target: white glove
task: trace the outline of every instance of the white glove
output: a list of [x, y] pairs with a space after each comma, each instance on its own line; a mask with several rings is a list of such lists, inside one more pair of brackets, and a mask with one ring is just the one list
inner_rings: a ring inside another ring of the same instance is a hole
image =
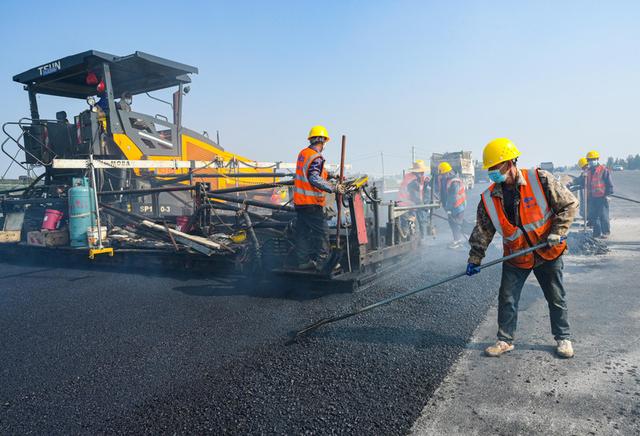
[[346, 187], [345, 185], [341, 183], [337, 183], [335, 186], [335, 189], [338, 194], [345, 194], [346, 192]]
[[561, 236], [557, 234], [552, 234], [554, 233], [550, 234], [549, 234], [547, 238], [547, 242], [549, 246], [554, 246], [560, 243], [561, 241]]

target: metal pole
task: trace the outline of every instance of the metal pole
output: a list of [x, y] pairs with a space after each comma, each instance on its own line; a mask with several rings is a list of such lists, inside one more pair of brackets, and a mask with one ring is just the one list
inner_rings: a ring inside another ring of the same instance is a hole
[[[337, 211], [336, 237], [336, 247], [339, 248], [341, 247], [340, 238], [341, 220], [342, 204], [342, 196], [340, 193], [336, 193]], [[346, 136], [342, 134], [341, 149], [340, 171], [339, 178], [339, 183], [342, 183], [344, 176], [344, 166], [346, 143]]]
[[[155, 193], [172, 192], [189, 191], [198, 189], [198, 185], [187, 185], [183, 186], [174, 186], [143, 189], [122, 191], [103, 191], [98, 193], [98, 195], [145, 195]], [[274, 183], [268, 183], [246, 186], [220, 189], [209, 191], [207, 193], [215, 194], [232, 193], [257, 190], [285, 186], [293, 185], [293, 180], [286, 180]]]
[[584, 178], [583, 189], [584, 195], [583, 193], [584, 207], [584, 222], [583, 229], [586, 234], [587, 229], [588, 215], [588, 179], [587, 174], [585, 171]]
[[413, 145], [411, 148], [411, 154], [412, 158], [411, 162], [412, 164], [414, 163], [416, 159], [415, 158], [415, 148]]
[[[432, 164], [431, 167], [431, 178], [430, 182], [431, 188], [430, 199], [430, 203], [433, 204], [435, 199], [435, 188], [436, 182], [435, 182], [437, 175], [437, 170], [434, 176], [434, 169]], [[429, 225], [429, 236], [434, 236], [435, 234], [433, 224], [433, 209], [430, 209], [429, 214], [429, 222], [428, 227]]]
[[377, 250], [380, 246], [380, 228], [379, 205], [377, 200], [378, 198], [378, 194], [377, 187], [374, 186], [372, 190], [372, 196], [373, 200], [372, 205], [374, 217], [374, 246], [373, 248]]
[[243, 204], [275, 210], [291, 212], [295, 211], [294, 207], [290, 206], [281, 205], [277, 205], [265, 202], [250, 199], [238, 198], [232, 195], [210, 193], [205, 194], [210, 198], [227, 201], [235, 203]]
[[390, 240], [390, 244], [386, 244], [393, 246], [395, 243], [395, 231], [396, 227], [395, 222], [395, 206], [393, 200], [388, 206], [388, 226], [391, 230]]
[[635, 203], [640, 203], [640, 201], [629, 198], [614, 194], [610, 194], [609, 196], [615, 198], [624, 200]]
[[91, 176], [91, 181], [93, 190], [94, 202], [95, 206], [96, 220], [98, 239], [98, 248], [101, 249], [103, 248], [102, 242], [101, 231], [101, 222], [99, 210], [99, 205], [97, 191], [96, 181], [95, 170], [93, 162], [93, 151], [89, 155], [89, 164]]
[[[466, 275], [466, 271], [463, 271], [421, 288], [401, 293], [374, 303], [349, 312], [322, 319], [312, 324], [297, 332], [295, 335], [288, 343], [293, 343], [301, 336], [324, 325], [345, 319], [368, 311], [392, 302], [435, 287], [451, 281]], [[532, 252], [543, 247], [547, 246], [547, 241], [492, 261], [479, 267], [481, 269], [505, 262], [512, 259]]]

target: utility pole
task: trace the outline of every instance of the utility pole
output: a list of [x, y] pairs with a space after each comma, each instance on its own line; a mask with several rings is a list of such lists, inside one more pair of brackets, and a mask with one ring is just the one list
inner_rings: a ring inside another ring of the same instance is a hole
[[384, 158], [382, 150], [380, 153], [381, 160], [382, 174], [382, 178], [384, 182], [385, 173], [384, 164]]
[[411, 161], [412, 165], [414, 163], [416, 159], [415, 158], [415, 148], [413, 145], [411, 148]]

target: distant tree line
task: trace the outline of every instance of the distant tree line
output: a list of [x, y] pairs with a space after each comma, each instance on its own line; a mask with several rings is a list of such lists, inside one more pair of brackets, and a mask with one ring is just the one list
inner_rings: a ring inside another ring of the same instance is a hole
[[618, 158], [608, 157], [607, 161], [606, 166], [610, 168], [616, 165], [621, 165], [624, 169], [633, 170], [640, 169], [640, 154], [634, 155], [636, 156], [630, 155], [626, 158]]

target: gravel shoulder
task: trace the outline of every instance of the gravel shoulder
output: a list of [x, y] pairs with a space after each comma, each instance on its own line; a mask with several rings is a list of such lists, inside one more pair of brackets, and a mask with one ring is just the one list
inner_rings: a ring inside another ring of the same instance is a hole
[[[640, 206], [613, 199], [611, 203], [613, 236], [609, 241], [611, 251], [608, 255], [596, 257], [565, 256], [565, 283], [568, 294], [570, 319], [576, 356], [566, 361], [555, 356], [545, 300], [534, 277], [523, 288], [515, 351], [496, 359], [483, 357], [483, 349], [495, 340], [497, 312], [495, 306], [490, 309], [485, 320], [481, 323], [460, 359], [435, 393], [410, 431], [414, 435], [559, 434], [640, 434], [640, 304], [637, 271], [640, 260]], [[620, 194], [637, 198], [640, 173], [623, 175], [618, 182]]]

